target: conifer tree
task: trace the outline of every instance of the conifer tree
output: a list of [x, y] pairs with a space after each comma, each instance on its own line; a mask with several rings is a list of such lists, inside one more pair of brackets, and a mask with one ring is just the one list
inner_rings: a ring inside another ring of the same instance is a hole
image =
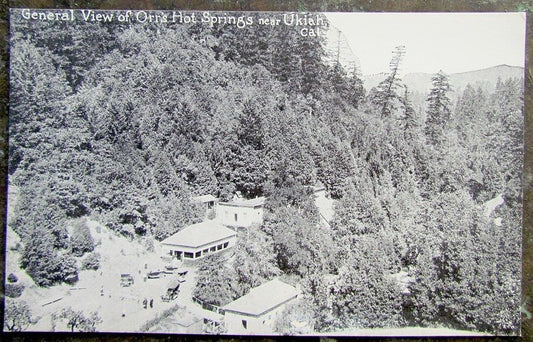
[[451, 109], [450, 111], [451, 104], [447, 94], [451, 89], [447, 75], [442, 70], [432, 77], [432, 88], [427, 98], [428, 105], [425, 132], [430, 143], [437, 145], [442, 142], [444, 130], [450, 118]]
[[419, 125], [416, 113], [413, 107], [410, 97], [410, 93], [407, 86], [404, 86], [404, 93], [400, 100], [402, 106], [403, 114], [401, 118], [402, 122], [402, 126], [404, 131], [404, 136], [407, 138], [412, 138], [414, 131]]
[[378, 107], [382, 117], [391, 117], [398, 108], [398, 104], [400, 97], [398, 94], [398, 89], [400, 86], [399, 69], [402, 58], [405, 53], [405, 46], [397, 46], [393, 52], [393, 56], [389, 65], [390, 69], [390, 73], [387, 78], [380, 83], [377, 88], [370, 101]]

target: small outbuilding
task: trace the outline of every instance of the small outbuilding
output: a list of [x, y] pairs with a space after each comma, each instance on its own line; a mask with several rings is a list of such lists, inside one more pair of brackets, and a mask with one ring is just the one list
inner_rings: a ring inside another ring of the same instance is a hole
[[252, 289], [249, 293], [226, 305], [222, 308], [225, 312], [225, 322], [229, 334], [270, 334], [274, 333], [274, 325], [278, 316], [281, 315], [286, 305], [296, 299], [300, 292], [296, 288], [277, 279], [275, 279]]
[[236, 242], [236, 232], [228, 228], [217, 222], [206, 220], [206, 221], [188, 226], [164, 240], [161, 243], [164, 253], [180, 260], [193, 260], [201, 258], [207, 255], [223, 251], [233, 246]]
[[218, 210], [217, 217], [219, 217], [223, 225], [231, 227], [242, 228], [247, 228], [255, 224], [262, 224], [263, 220], [264, 205], [266, 199], [264, 196], [252, 199], [244, 200], [237, 200], [229, 202], [218, 202]]
[[218, 201], [218, 199], [212, 195], [208, 194], [207, 195], [197, 196], [193, 198], [193, 202], [202, 205], [202, 206], [205, 210], [205, 215], [208, 216], [210, 212], [214, 212]]

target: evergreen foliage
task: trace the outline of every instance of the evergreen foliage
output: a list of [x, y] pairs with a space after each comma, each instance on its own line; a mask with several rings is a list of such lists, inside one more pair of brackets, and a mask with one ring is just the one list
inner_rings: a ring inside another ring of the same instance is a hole
[[432, 77], [432, 87], [427, 98], [428, 105], [425, 131], [428, 141], [434, 145], [439, 145], [443, 142], [444, 136], [444, 131], [451, 118], [451, 104], [448, 95], [451, 89], [447, 75], [442, 72], [442, 70]]
[[21, 296], [23, 291], [24, 291], [25, 287], [23, 284], [19, 284], [7, 283], [4, 288], [5, 296], [8, 297], [13, 298], [17, 298]]
[[100, 254], [98, 253], [90, 253], [83, 259], [82, 264], [82, 269], [91, 270], [98, 270], [100, 266]]
[[[186, 226], [203, 220], [206, 212], [191, 201], [192, 197], [209, 193], [227, 202], [237, 191], [247, 198], [268, 196], [263, 224], [241, 236], [232, 264], [220, 253], [201, 260], [194, 296], [209, 304], [224, 305], [275, 275], [291, 276], [302, 285], [306, 307], [289, 310], [288, 315], [312, 317], [314, 328], [321, 332], [330, 328], [396, 326], [408, 324], [437, 325], [499, 333], [517, 333], [519, 325], [520, 233], [522, 205], [521, 182], [523, 115], [523, 87], [519, 80], [500, 80], [493, 92], [467, 86], [454, 108], [449, 100], [450, 84], [443, 71], [434, 76], [425, 114], [411, 104], [413, 95], [400, 83], [399, 70], [405, 50], [399, 46], [393, 53], [388, 77], [366, 96], [361, 79], [338, 64], [326, 65], [323, 38], [301, 37], [296, 30], [258, 25], [242, 30], [232, 26], [176, 25], [152, 27], [148, 25], [103, 25], [79, 22], [63, 25], [59, 22], [19, 20], [12, 18], [9, 165], [10, 184], [19, 188], [12, 224], [24, 247], [20, 264], [40, 287], [77, 280], [76, 257], [90, 252], [81, 263], [84, 269], [97, 269], [98, 259], [84, 216], [95, 214], [112, 230], [131, 239], [164, 239]], [[310, 186], [321, 182], [335, 203], [335, 214], [328, 227], [321, 219]], [[66, 310], [57, 315], [71, 330], [93, 331], [100, 320], [97, 316]], [[503, 193], [504, 203], [489, 217], [483, 216], [483, 203]], [[403, 271], [413, 280], [403, 292], [394, 277]], [[30, 318], [19, 324], [10, 323], [9, 330], [26, 328]], [[500, 227], [493, 219], [502, 218]]]
[[235, 280], [236, 276], [234, 272], [226, 263], [226, 256], [219, 254], [214, 254], [204, 258], [199, 262], [197, 282], [192, 295], [205, 303], [220, 306], [227, 304], [241, 295], [237, 292]]
[[91, 252], [94, 250], [94, 240], [92, 236], [89, 228], [85, 220], [80, 220], [73, 225], [72, 232], [70, 236], [70, 248], [73, 255], [78, 256], [83, 256], [84, 253]]
[[400, 103], [401, 99], [399, 92], [401, 83], [400, 85], [399, 69], [402, 58], [405, 53], [405, 46], [397, 46], [393, 52], [393, 56], [389, 65], [390, 72], [385, 80], [380, 83], [373, 93], [370, 94], [371, 102], [376, 105], [382, 117], [390, 117], [394, 115], [398, 109], [398, 104]]
[[273, 278], [281, 273], [277, 267], [272, 238], [257, 228], [253, 228], [241, 234], [237, 243], [233, 265], [236, 275], [236, 283], [239, 288], [239, 297], [249, 292], [250, 289], [258, 286]]

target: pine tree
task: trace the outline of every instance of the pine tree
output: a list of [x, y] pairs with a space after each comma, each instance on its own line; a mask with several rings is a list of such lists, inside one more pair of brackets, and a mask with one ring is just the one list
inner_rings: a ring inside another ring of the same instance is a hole
[[432, 88], [427, 98], [428, 105], [426, 123], [425, 132], [429, 142], [436, 146], [442, 143], [444, 131], [450, 119], [451, 107], [450, 100], [447, 95], [451, 89], [447, 75], [442, 70], [432, 77]]
[[371, 102], [375, 104], [378, 107], [382, 117], [390, 117], [395, 113], [398, 108], [398, 102], [400, 101], [400, 97], [398, 93], [398, 89], [400, 86], [399, 69], [402, 58], [405, 53], [405, 46], [397, 46], [393, 52], [393, 56], [389, 65], [390, 69], [390, 72], [387, 78], [379, 84], [375, 92], [371, 97]]
[[400, 100], [401, 102], [403, 114], [401, 117], [402, 125], [404, 132], [405, 138], [412, 139], [415, 134], [415, 129], [419, 127], [419, 123], [418, 121], [417, 114], [414, 109], [410, 97], [410, 93], [407, 86], [404, 86], [404, 93]]

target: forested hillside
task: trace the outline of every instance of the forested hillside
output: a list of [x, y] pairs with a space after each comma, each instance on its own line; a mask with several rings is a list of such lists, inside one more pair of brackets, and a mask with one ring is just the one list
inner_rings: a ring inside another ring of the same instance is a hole
[[[364, 89], [360, 78], [324, 61], [323, 38], [304, 37], [286, 26], [252, 26], [248, 27], [168, 24], [156, 25], [46, 21], [19, 21], [14, 16], [11, 29], [9, 183], [19, 188], [19, 198], [10, 224], [25, 243], [21, 265], [41, 287], [76, 280], [77, 268], [74, 257], [89, 251], [84, 249], [73, 219], [90, 215], [113, 230], [132, 239], [150, 236], [160, 241], [189, 224], [203, 220], [203, 212], [191, 202], [191, 197], [210, 193], [225, 201], [238, 192], [249, 198], [268, 196], [265, 223], [239, 246], [233, 269], [218, 278], [224, 289], [216, 298], [228, 302], [275, 275], [284, 274], [299, 279], [307, 301], [297, 308], [312, 317], [314, 329], [322, 331], [352, 327], [443, 326], [509, 334], [519, 330], [523, 94], [522, 79], [500, 79], [494, 92], [467, 86], [456, 104], [449, 101], [449, 80], [443, 72], [434, 75], [425, 108], [412, 108], [410, 93], [394, 70], [401, 62], [401, 49], [394, 52], [388, 77], [374, 89]], [[336, 203], [331, 229], [322, 227], [308, 186], [322, 183]], [[487, 216], [483, 203], [501, 194], [505, 201]], [[394, 277], [404, 271], [411, 281], [402, 289]]]

